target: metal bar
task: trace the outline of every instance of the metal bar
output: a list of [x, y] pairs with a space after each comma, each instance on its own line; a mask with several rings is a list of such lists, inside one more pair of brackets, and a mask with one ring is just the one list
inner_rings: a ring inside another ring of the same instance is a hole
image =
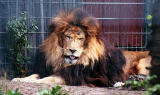
[[[141, 46], [143, 45], [142, 42], [143, 44], [143, 39], [142, 32], [143, 34], [142, 30], [142, 26], [141, 29], [141, 36], [140, 34], [141, 42]], [[144, 36], [145, 36], [145, 35], [144, 34]]]
[[[0, 3], [16, 3], [17, 1], [16, 0], [12, 1], [7, 0], [9, 1], [6, 0], [4, 1], [0, 1]], [[24, 2], [22, 0], [18, 0], [18, 2]]]
[[95, 18], [100, 20], [102, 19], [103, 20], [142, 20], [146, 18]]
[[[110, 17], [110, 5], [108, 5], [108, 14]], [[111, 26], [109, 23], [108, 27], [109, 25], [108, 29], [109, 27], [108, 31], [111, 32], [110, 30], [110, 26]], [[110, 36], [112, 35], [108, 34], [109, 35], [108, 38], [110, 42]], [[100, 20], [102, 18], [96, 18]], [[111, 44], [112, 44], [112, 43], [111, 42]]]
[[[95, 4], [101, 5], [112, 4], [125, 5], [131, 5], [129, 4], [134, 5], [143, 5], [145, 3], [140, 3], [136, 2], [138, 3], [132, 2], [74, 2], [77, 4], [92, 4], [97, 5]], [[56, 3], [54, 4], [59, 3], [71, 4], [73, 2], [42, 2], [45, 3]], [[38, 3], [40, 2], [36, 2], [34, 3]]]
[[103, 32], [106, 34], [134, 34], [132, 35], [139, 34], [143, 34], [150, 35], [152, 33], [148, 33], [144, 32], [143, 33], [139, 32], [127, 32], [129, 31], [125, 32], [124, 31], [122, 32], [114, 32], [110, 31], [112, 32]]
[[[40, 33], [38, 34], [45, 33], [49, 33], [47, 32], [28, 32], [29, 34]], [[0, 34], [7, 34], [7, 32], [0, 32]]]
[[[120, 29], [121, 25], [120, 24], [120, 20], [119, 18], [118, 21], [118, 38], [119, 36], [118, 41], [118, 48], [120, 45], [120, 37], [121, 39], [120, 35], [121, 37], [120, 32], [121, 32]], [[118, 8], [120, 9], [118, 11], [122, 10], [121, 9], [121, 7], [120, 4]], [[120, 18], [121, 14], [119, 12], [118, 17]]]
[[[44, 18], [43, 20], [44, 15], [43, 4], [43, 0], [40, 0], [40, 9], [41, 15], [40, 13], [41, 17], [41, 31], [44, 32]], [[42, 42], [44, 40], [44, 36], [42, 32], [41, 36]]]
[[[152, 33], [148, 32], [150, 33], [146, 32], [115, 32], [109, 31], [111, 32], [103, 32], [106, 34], [143, 34], [150, 35]], [[48, 32], [28, 32], [32, 34], [37, 33], [41, 34], [42, 33], [47, 33], [48, 35]], [[5, 32], [0, 32], [0, 34], [8, 34]]]
[[[76, 2], [74, 3], [82, 4], [100, 4], [100, 5], [104, 4], [102, 5], [107, 4], [124, 4], [122, 5], [126, 4], [124, 5], [128, 4], [141, 5], [146, 4], [144, 3], [140, 3], [136, 2], [138, 3], [134, 2]], [[42, 2], [45, 3], [66, 3], [69, 4], [74, 2], [60, 2], [51, 1], [47, 2]], [[16, 3], [16, 1], [0, 1], [0, 2], [9, 3]], [[37, 3], [41, 3], [39, 2], [34, 2]], [[18, 2], [22, 2], [24, 1], [20, 1]]]
[[[123, 46], [117, 46], [120, 48], [130, 48], [128, 49], [133, 48], [133, 49], [136, 48], [138, 49], [139, 48], [146, 48], [146, 46], [141, 46], [129, 47], [125, 46], [127, 47]], [[36, 49], [40, 47], [38, 47], [30, 47], [30, 49]], [[0, 49], [5, 49], [5, 47], [0, 47]]]
[[147, 47], [144, 46], [143, 48], [142, 46], [138, 47], [139, 46], [135, 47], [129, 47], [121, 46], [123, 47], [119, 46], [119, 48], [132, 49], [136, 49], [134, 48], [139, 49], [145, 49]]
[[[29, 47], [29, 49], [35, 49], [40, 47]], [[0, 49], [5, 49], [5, 47], [0, 47]]]
[[[146, 18], [97, 18], [95, 19], [102, 20], [144, 20]], [[54, 17], [28, 17], [31, 19], [36, 19], [34, 18], [43, 19], [43, 18], [46, 19], [50, 19]], [[0, 18], [4, 19], [2, 18], [9, 18], [7, 17], [0, 17]]]

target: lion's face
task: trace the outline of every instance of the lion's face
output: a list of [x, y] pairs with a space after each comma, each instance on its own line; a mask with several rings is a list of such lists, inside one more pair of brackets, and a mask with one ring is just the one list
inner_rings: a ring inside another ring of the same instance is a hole
[[94, 67], [94, 64], [103, 57], [105, 52], [105, 48], [103, 43], [100, 37], [99, 32], [99, 24], [95, 17], [93, 17], [82, 11], [78, 10], [72, 10], [74, 11], [64, 12], [60, 13], [57, 17], [53, 18], [51, 23], [49, 27], [50, 34], [49, 35], [44, 41], [40, 47], [43, 52], [45, 53], [46, 63], [47, 65], [51, 65], [53, 68], [54, 66], [53, 71], [57, 71], [73, 64], [80, 64], [84, 66], [88, 66], [91, 65], [91, 67]]
[[69, 28], [65, 33], [64, 31], [64, 47], [63, 45], [64, 51], [65, 63], [70, 64], [75, 64], [80, 57], [83, 51], [84, 47], [84, 43], [86, 38], [85, 39], [85, 34], [81, 28], [77, 27], [73, 27]]

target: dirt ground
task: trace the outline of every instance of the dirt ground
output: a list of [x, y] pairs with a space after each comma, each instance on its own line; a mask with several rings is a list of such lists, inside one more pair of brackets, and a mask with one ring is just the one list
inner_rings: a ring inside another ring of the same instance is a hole
[[[97, 87], [93, 88], [85, 86], [70, 86], [62, 85], [62, 89], [65, 89], [68, 93], [70, 95], [142, 95], [143, 91], [135, 91], [125, 90], [122, 88], [99, 88]], [[18, 88], [19, 88], [19, 90], [22, 94], [27, 95], [36, 95], [36, 93], [40, 91], [43, 88], [50, 89], [56, 85], [52, 84], [40, 84], [34, 83], [18, 82], [12, 82], [9, 81], [5, 82], [7, 84], [8, 89], [10, 89], [14, 90]], [[3, 82], [4, 84], [4, 81], [0, 80], [0, 84], [1, 86]]]

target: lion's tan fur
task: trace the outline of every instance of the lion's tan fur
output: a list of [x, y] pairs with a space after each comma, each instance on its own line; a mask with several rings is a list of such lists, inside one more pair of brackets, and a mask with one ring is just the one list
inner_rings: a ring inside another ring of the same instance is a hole
[[[151, 65], [149, 65], [151, 61], [151, 58], [149, 54], [149, 51], [123, 51], [123, 53], [126, 59], [126, 66], [124, 68], [125, 73], [134, 74], [144, 74], [149, 75], [149, 70], [145, 69]], [[147, 73], [144, 73], [145, 72]]]
[[[42, 43], [41, 48], [45, 53], [46, 61], [46, 65], [51, 65], [55, 67], [55, 68], [53, 69], [58, 70], [62, 67], [64, 62], [62, 61], [64, 61], [62, 57], [63, 51], [63, 50], [58, 44], [58, 38], [56, 33], [52, 33], [47, 39], [46, 37], [46, 40]], [[55, 62], [54, 63], [54, 64], [51, 63]]]
[[[86, 48], [81, 56], [80, 60], [79, 58], [79, 63], [83, 63], [83, 65], [88, 65], [90, 60], [93, 61], [90, 63], [96, 63], [94, 61], [100, 60], [98, 59], [101, 58], [103, 55], [104, 57], [104, 46], [102, 42], [100, 40], [99, 43], [95, 37], [92, 37], [88, 43], [88, 47]], [[92, 66], [95, 64], [91, 64]]]
[[[75, 19], [72, 12], [71, 14], [63, 13], [63, 12], [58, 16], [53, 19], [52, 18], [52, 23], [54, 23], [57, 27], [56, 26], [55, 31], [50, 34], [42, 44], [41, 47], [42, 51], [46, 52], [45, 53], [46, 59], [46, 64], [48, 65], [52, 65], [54, 67], [54, 71], [56, 71], [66, 66], [65, 62], [64, 64], [63, 50], [66, 48], [61, 48], [63, 47], [59, 46], [59, 40], [60, 42], [64, 39], [61, 37], [63, 37], [61, 33], [64, 33], [68, 28], [69, 27], [73, 27], [67, 23]], [[99, 33], [99, 24], [97, 20], [93, 17], [90, 17], [86, 18], [81, 21], [82, 25], [86, 26], [87, 28], [88, 29], [84, 32], [87, 32], [88, 36], [86, 39], [85, 43], [87, 43], [88, 44], [86, 48], [81, 55], [77, 63], [75, 64], [82, 64], [87, 66], [88, 64], [89, 66], [89, 61], [91, 60], [93, 64], [91, 64], [92, 66], [94, 65], [94, 61], [97, 60], [103, 56], [104, 56], [104, 45], [101, 40], [97, 40], [96, 37]], [[94, 23], [93, 25], [89, 22], [93, 20], [97, 23]]]

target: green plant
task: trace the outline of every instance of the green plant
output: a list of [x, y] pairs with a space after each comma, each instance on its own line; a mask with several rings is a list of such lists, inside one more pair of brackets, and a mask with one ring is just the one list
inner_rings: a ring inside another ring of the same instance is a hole
[[150, 14], [148, 14], [146, 18], [147, 19], [148, 27], [152, 27], [152, 15]]
[[130, 80], [126, 81], [125, 85], [123, 86], [127, 86], [125, 87], [129, 86], [133, 89], [135, 90], [148, 89], [146, 88], [151, 87], [150, 81], [158, 77], [156, 76], [149, 76], [144, 80], [138, 81], [134, 80]]
[[7, 73], [5, 71], [4, 75], [4, 79], [2, 81], [2, 85], [0, 85], [0, 95], [24, 95], [22, 94], [18, 91], [18, 89], [14, 90], [8, 90], [7, 81], [6, 82], [7, 78], [6, 80], [7, 76]]
[[7, 77], [7, 73], [5, 71], [4, 75], [4, 79], [3, 77], [2, 84], [0, 86], [0, 95], [4, 95], [2, 94], [7, 93], [8, 89], [7, 82], [6, 83]]
[[44, 88], [41, 90], [40, 89], [40, 93], [39, 91], [36, 95], [68, 95], [66, 91], [61, 89], [63, 87], [59, 86], [55, 86], [57, 87], [52, 87], [52, 88], [49, 92], [48, 90]]
[[160, 95], [160, 84], [157, 84], [147, 90], [144, 94], [145, 95]]
[[145, 90], [147, 91], [143, 94], [146, 95], [160, 95], [160, 84], [153, 85], [152, 86], [151, 81], [157, 78], [157, 76], [153, 75], [155, 76], [149, 76], [145, 79], [147, 80], [138, 81], [134, 80], [128, 80], [125, 84], [124, 86], [126, 87], [130, 87], [134, 90]]
[[9, 90], [7, 95], [24, 95], [22, 94], [18, 91], [18, 89], [14, 90]]
[[7, 29], [8, 33], [8, 38], [11, 38], [8, 40], [8, 44], [9, 43], [7, 47], [8, 47], [8, 57], [10, 61], [11, 63], [12, 61], [12, 68], [14, 72], [13, 73], [14, 77], [19, 77], [24, 75], [28, 72], [28, 68], [27, 65], [29, 62], [30, 57], [26, 55], [29, 50], [30, 46], [28, 39], [28, 33], [34, 31], [38, 29], [38, 28], [33, 22], [32, 20], [32, 22], [28, 20], [27, 19], [27, 15], [25, 11], [23, 14], [22, 12], [22, 16], [17, 18], [13, 18], [8, 21], [6, 29]]
[[18, 91], [18, 89], [14, 90], [8, 90], [8, 92], [6, 93], [1, 90], [0, 91], [0, 95], [24, 95], [22, 94]]

